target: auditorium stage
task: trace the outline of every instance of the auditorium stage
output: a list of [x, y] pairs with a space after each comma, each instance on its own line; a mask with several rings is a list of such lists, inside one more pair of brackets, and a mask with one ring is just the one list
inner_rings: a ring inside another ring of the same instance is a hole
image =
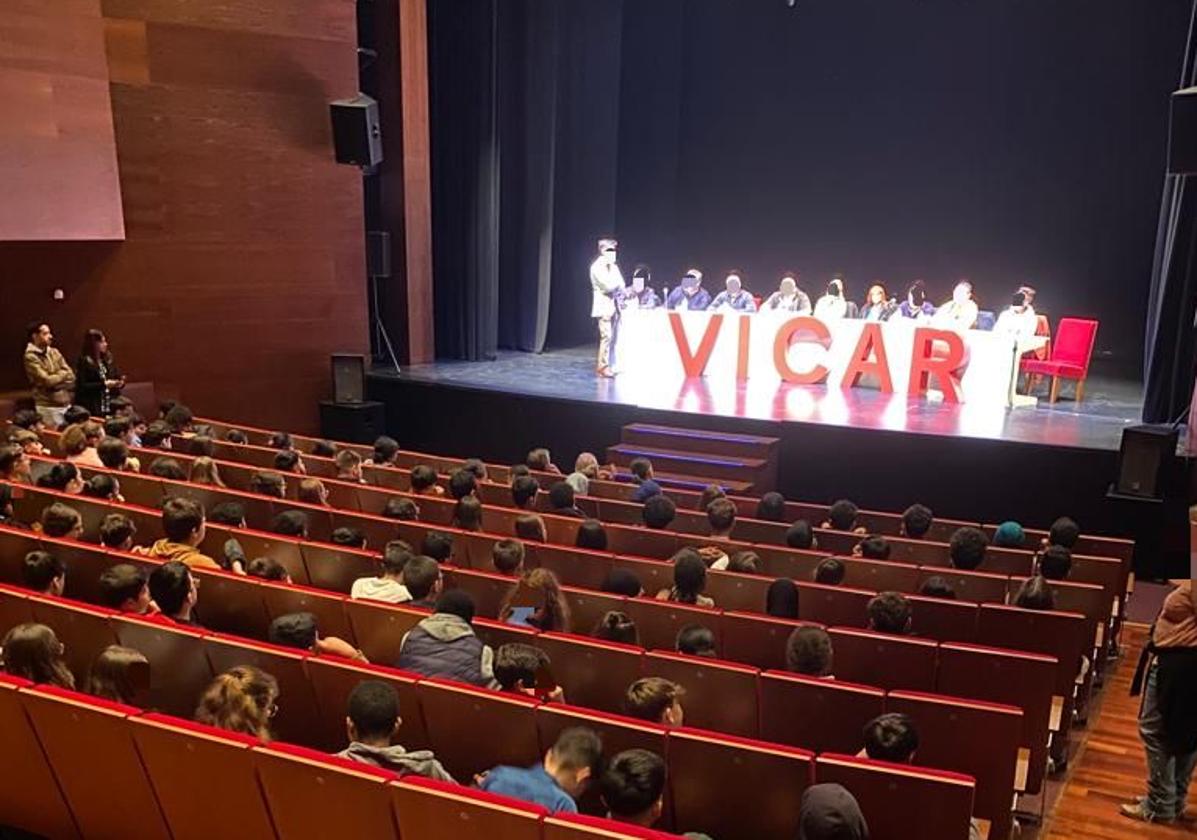
[[887, 395], [868, 388], [843, 389], [820, 386], [789, 386], [779, 397], [773, 384], [761, 389], [699, 381], [667, 387], [630, 374], [606, 380], [595, 375], [593, 347], [580, 348], [537, 354], [502, 351], [494, 362], [440, 362], [405, 368], [397, 377], [402, 380], [457, 387], [500, 391], [513, 394], [743, 419], [823, 424], [833, 426], [1045, 444], [1101, 450], [1117, 450], [1124, 427], [1138, 423], [1142, 406], [1142, 387], [1140, 382], [1095, 375], [1089, 378], [1082, 403], [1072, 401], [1072, 385], [1062, 385], [1063, 398], [1054, 405], [1048, 405], [1046, 380], [1038, 390], [1042, 399], [1037, 407], [1003, 410], [990, 405], [946, 404], [900, 394]]
[[[1009, 517], [1042, 528], [1065, 512], [1093, 531], [1135, 536], [1153, 545], [1144, 574], [1153, 575], [1157, 565], [1187, 558], [1164, 547], [1166, 506], [1111, 497], [1106, 494], [1115, 477], [1121, 430], [1139, 422], [1142, 394], [1140, 383], [1092, 375], [1080, 406], [1067, 398], [1050, 407], [1044, 398], [1037, 407], [1013, 409], [936, 403], [859, 388], [846, 391], [818, 386], [790, 386], [780, 398], [695, 383], [681, 389], [601, 379], [593, 372], [593, 347], [538, 354], [501, 352], [494, 362], [443, 362], [369, 374], [368, 396], [386, 404], [387, 428], [405, 447], [515, 463], [533, 446], [549, 446], [559, 466], [568, 466], [579, 451], [602, 452], [619, 441], [622, 426], [636, 421], [780, 437], [779, 489], [790, 498], [828, 501], [847, 496], [866, 508], [900, 510], [916, 500], [929, 505], [940, 515], [982, 521]], [[1183, 497], [1183, 475], [1172, 479]]]

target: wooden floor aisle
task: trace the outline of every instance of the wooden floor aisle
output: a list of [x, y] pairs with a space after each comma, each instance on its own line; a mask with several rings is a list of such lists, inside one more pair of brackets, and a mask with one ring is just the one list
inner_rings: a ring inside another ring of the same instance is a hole
[[[1080, 837], [1101, 840], [1144, 840], [1197, 837], [1197, 825], [1155, 826], [1131, 820], [1118, 814], [1118, 805], [1144, 793], [1145, 757], [1137, 732], [1138, 698], [1129, 697], [1129, 687], [1140, 652], [1146, 640], [1147, 628], [1141, 625], [1127, 625], [1123, 630], [1124, 655], [1103, 690], [1097, 714], [1090, 717], [1088, 736], [1078, 755], [1071, 762], [1070, 773], [1055, 809], [1040, 836], [1053, 840], [1075, 840]], [[1193, 806], [1195, 789], [1190, 797], [1190, 810]]]

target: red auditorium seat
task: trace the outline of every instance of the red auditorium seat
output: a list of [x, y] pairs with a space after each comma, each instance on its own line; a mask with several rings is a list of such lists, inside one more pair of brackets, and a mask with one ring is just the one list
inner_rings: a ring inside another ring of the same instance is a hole
[[722, 655], [727, 660], [753, 665], [762, 669], [783, 669], [786, 665], [785, 653], [787, 640], [794, 630], [812, 622], [783, 619], [757, 614], [722, 612], [719, 617], [719, 633], [722, 643]]
[[[568, 582], [573, 586], [596, 590], [600, 589], [603, 582], [614, 561], [614, 556], [607, 552], [587, 551], [570, 547], [526, 543], [526, 554], [525, 563], [527, 567], [539, 567], [551, 571], [563, 582]], [[488, 556], [486, 569], [494, 571]]]
[[937, 693], [958, 697], [964, 697], [1015, 706], [1023, 710], [1023, 731], [1021, 746], [1030, 750], [1025, 792], [1039, 793], [1045, 776], [1048, 738], [1055, 707], [1057, 716], [1063, 705], [1063, 698], [1052, 698], [1059, 664], [1054, 657], [1044, 655], [955, 643], [945, 643], [940, 646], [940, 665], [937, 677]]
[[400, 644], [405, 634], [430, 614], [430, 610], [400, 605], [387, 605], [369, 601], [348, 599], [343, 605], [353, 631], [352, 635], [358, 647], [370, 662], [389, 665], [397, 662], [400, 654]]
[[261, 639], [267, 638], [271, 617], [265, 603], [261, 581], [221, 570], [201, 569], [192, 572], [201, 582], [201, 597], [195, 608], [196, 619], [205, 627], [219, 627], [223, 631], [231, 634]]
[[677, 633], [686, 625], [697, 624], [712, 630], [716, 638], [716, 649], [719, 650], [719, 612], [715, 609], [699, 607], [655, 599], [650, 597], [627, 600], [622, 608], [637, 625], [641, 645], [646, 649], [675, 650]]
[[493, 619], [497, 618], [503, 600], [515, 586], [515, 582], [512, 578], [496, 573], [481, 572], [462, 568], [443, 567], [444, 589], [460, 589], [466, 591], [473, 598], [476, 616]]
[[906, 714], [912, 717], [919, 735], [919, 746], [915, 760], [921, 765], [964, 773], [976, 779], [976, 792], [973, 814], [992, 823], [989, 837], [1008, 838], [1012, 820], [1011, 812], [1017, 779], [1026, 773], [1019, 760], [1023, 713], [1016, 707], [915, 692], [890, 692], [886, 699], [886, 711]]
[[352, 629], [345, 612], [346, 596], [310, 587], [263, 581], [261, 591], [264, 602], [272, 620], [284, 615], [301, 612], [310, 612], [316, 617], [319, 634], [325, 637], [335, 637], [351, 641], [353, 637]]
[[653, 650], [644, 656], [643, 669], [645, 675], [662, 677], [682, 685], [687, 692], [682, 701], [687, 726], [712, 730], [742, 737], [757, 738], [759, 731], [758, 683], [759, 671], [755, 668], [739, 664]]
[[279, 837], [335, 837], [390, 838], [396, 835], [387, 782], [396, 779], [395, 774], [372, 766], [288, 744], [279, 743], [254, 748], [253, 752], [261, 784]]
[[204, 649], [216, 675], [238, 666], [254, 666], [276, 678], [279, 690], [278, 711], [270, 726], [274, 734], [279, 740], [303, 743], [320, 727], [320, 718], [311, 686], [306, 674], [304, 663], [308, 653], [263, 642], [257, 642], [217, 633], [204, 636]]
[[408, 775], [402, 782], [390, 784], [389, 789], [400, 834], [403, 838], [418, 838], [450, 837], [457, 840], [541, 840], [541, 819], [549, 813], [539, 806], [478, 790], [470, 790], [457, 785]]
[[431, 743], [435, 745], [437, 757], [453, 777], [460, 781], [470, 781], [474, 775], [501, 764], [520, 766], [534, 764], [541, 757], [535, 714], [538, 702], [527, 696], [490, 691], [438, 678], [420, 680], [417, 684], [417, 693], [425, 718]]
[[820, 561], [826, 557], [827, 553], [819, 551], [803, 551], [765, 544], [753, 544], [752, 549], [759, 557], [758, 571], [768, 577], [785, 577], [800, 581], [810, 581]]
[[[761, 575], [736, 573], [724, 571], [713, 571], [708, 573], [706, 594], [713, 598], [719, 609], [761, 613], [765, 609], [767, 592], [774, 580]], [[670, 578], [667, 585], [672, 585], [672, 571], [670, 568]]]
[[910, 564], [854, 558], [845, 562], [845, 577], [843, 582], [846, 586], [879, 591], [911, 592], [916, 590], [920, 571]]
[[615, 556], [610, 564], [611, 568], [619, 568], [630, 572], [636, 576], [644, 589], [647, 596], [651, 597], [661, 590], [673, 586], [673, 568], [671, 563], [626, 556]]
[[203, 633], [171, 624], [163, 619], [148, 619], [125, 614], [111, 616], [110, 622], [121, 645], [140, 651], [150, 661], [151, 687], [149, 706], [162, 712], [190, 719], [195, 712], [197, 701], [214, 675], [203, 645]]
[[[232, 538], [238, 541], [248, 559], [259, 557], [269, 557], [282, 565], [296, 584], [305, 585], [310, 583], [302, 555], [300, 543], [293, 540], [283, 539], [267, 533], [245, 529], [225, 527], [208, 523], [206, 527], [206, 537], [199, 548], [209, 556], [216, 557], [220, 556], [226, 540]], [[156, 521], [155, 532], [160, 531], [161, 527]], [[138, 525], [139, 534], [144, 533], [142, 526]]]
[[[918, 581], [920, 585], [930, 577], [943, 577], [955, 591], [957, 600], [968, 602], [980, 602], [1001, 603], [1005, 602], [1009, 579], [1007, 575], [978, 571], [965, 571], [948, 568], [941, 569], [924, 567], [918, 571]], [[909, 591], [916, 591], [916, 587], [912, 587]]]
[[863, 628], [867, 626], [867, 604], [876, 593], [870, 590], [855, 589], [842, 586], [833, 586], [818, 584], [811, 582], [798, 582], [799, 596], [799, 617], [808, 621], [812, 621], [829, 626], [842, 626]]
[[[679, 536], [672, 531], [641, 528], [609, 528], [608, 533], [608, 547], [610, 551], [620, 554], [664, 560], [670, 558], [679, 549]], [[572, 544], [574, 540], [570, 539], [566, 544]]]
[[760, 676], [761, 738], [767, 741], [806, 748], [818, 752], [832, 751], [854, 753], [863, 747], [863, 727], [871, 719], [882, 713], [884, 705], [884, 692], [874, 687], [853, 684], [839, 680], [822, 679], [777, 671], [768, 671]]
[[[376, 576], [380, 573], [380, 564], [377, 553], [348, 550], [340, 546], [334, 547], [305, 541], [301, 546], [301, 554], [311, 586], [333, 592], [348, 594], [357, 578]], [[377, 552], [381, 553], [386, 544], [376, 545]]]
[[80, 684], [84, 681], [95, 658], [105, 647], [119, 643], [109, 619], [116, 613], [106, 609], [79, 604], [52, 596], [31, 594], [28, 599], [33, 621], [50, 626], [65, 647], [64, 658]]
[[252, 747], [262, 744], [255, 738], [165, 715], [147, 714], [127, 720], [137, 747], [174, 840], [205, 840], [228, 833], [231, 820], [235, 823], [237, 836], [252, 840], [272, 840], [276, 837], [257, 777]]
[[832, 628], [828, 631], [831, 636], [836, 676], [854, 682], [865, 683], [887, 689], [905, 689], [919, 691], [932, 691], [935, 685], [938, 644], [934, 641], [905, 636], [897, 636], [847, 628]]
[[516, 625], [485, 618], [475, 618], [472, 624], [475, 634], [486, 644], [496, 650], [504, 644], [511, 643], [535, 644], [539, 633], [532, 628], [521, 625]]
[[21, 691], [21, 699], [81, 833], [86, 837], [116, 837], [128, 835], [135, 824], [138, 838], [171, 838], [127, 724], [127, 719], [141, 712], [136, 708], [49, 686], [40, 686]]
[[543, 840], [680, 840], [680, 835], [648, 828], [614, 822], [610, 820], [578, 814], [560, 814], [544, 818], [543, 829]]
[[795, 806], [811, 779], [813, 754], [804, 750], [692, 729], [670, 730], [668, 740], [671, 774], [668, 783], [671, 794], [674, 828], [679, 831], [699, 831], [716, 838], [749, 837], [755, 840], [793, 840], [797, 835], [799, 809]]
[[828, 754], [819, 756], [815, 763], [816, 783], [839, 783], [849, 790], [857, 800], [868, 824], [870, 840], [957, 840], [968, 837], [975, 789], [975, 781], [966, 775], [912, 766], [891, 764], [843, 755]]
[[576, 635], [549, 633], [542, 633], [529, 642], [544, 651], [552, 661], [552, 674], [565, 693], [566, 700], [571, 704], [613, 713], [622, 713], [624, 695], [628, 686], [641, 676], [643, 652], [639, 646], [612, 643]]
[[32, 607], [29, 598], [29, 592], [8, 584], [0, 584], [0, 638], [16, 625], [34, 622]]
[[363, 680], [374, 680], [386, 682], [396, 690], [399, 698], [401, 726], [394, 740], [409, 750], [425, 749], [430, 747], [428, 732], [417, 690], [418, 675], [397, 669], [375, 665], [365, 666], [335, 658], [311, 657], [306, 662], [307, 673], [320, 714], [319, 743], [330, 752], [340, 752], [347, 744], [346, 717], [349, 697], [354, 688]]
[[32, 682], [0, 674], [0, 729], [3, 733], [3, 747], [0, 751], [0, 812], [6, 825], [50, 838], [75, 838], [79, 836], [78, 830], [41, 745], [23, 706], [20, 690], [32, 687]]
[[979, 608], [978, 603], [910, 595], [906, 595], [912, 609], [912, 622], [911, 631], [916, 636], [943, 641], [976, 642]]

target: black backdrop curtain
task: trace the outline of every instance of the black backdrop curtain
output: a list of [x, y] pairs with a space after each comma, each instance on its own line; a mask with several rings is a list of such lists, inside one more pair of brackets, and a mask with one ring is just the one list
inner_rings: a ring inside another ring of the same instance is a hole
[[[1197, 313], [1197, 184], [1192, 176], [1169, 175], [1165, 178], [1148, 306], [1144, 362], [1145, 396], [1143, 419], [1147, 422], [1164, 423], [1176, 421], [1190, 404], [1194, 378], [1195, 317]], [[1194, 1], [1180, 87], [1197, 86], [1197, 3]]]
[[498, 346], [538, 352], [548, 343], [569, 341], [580, 327], [588, 326], [589, 288], [585, 271], [598, 233], [611, 230], [614, 222], [622, 0], [578, 3], [555, 0], [429, 0], [429, 19], [436, 338], [438, 356], [473, 360], [493, 357]]

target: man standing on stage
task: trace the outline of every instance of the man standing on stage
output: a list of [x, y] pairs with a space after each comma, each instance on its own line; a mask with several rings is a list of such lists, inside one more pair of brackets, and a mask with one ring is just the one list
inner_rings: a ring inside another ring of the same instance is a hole
[[612, 349], [617, 313], [617, 298], [624, 292], [624, 280], [617, 264], [617, 242], [613, 239], [599, 239], [598, 244], [599, 255], [590, 267], [590, 279], [593, 293], [592, 316], [598, 321], [599, 339], [596, 372], [603, 377], [612, 377]]

